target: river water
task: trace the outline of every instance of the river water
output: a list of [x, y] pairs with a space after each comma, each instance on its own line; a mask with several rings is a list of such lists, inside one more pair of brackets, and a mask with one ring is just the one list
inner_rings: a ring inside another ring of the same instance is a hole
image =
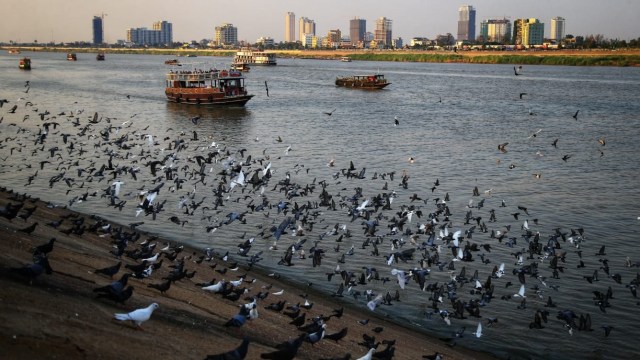
[[[403, 291], [396, 281], [372, 281], [351, 290], [400, 293], [400, 301], [374, 310], [443, 338], [465, 326], [465, 335], [457, 344], [512, 359], [637, 358], [635, 319], [640, 309], [628, 286], [638, 271], [626, 264], [640, 262], [640, 251], [635, 244], [640, 226], [639, 158], [640, 120], [640, 68], [524, 66], [516, 77], [512, 65], [442, 64], [279, 59], [277, 67], [254, 67], [246, 74], [248, 90], [256, 96], [243, 108], [209, 109], [166, 103], [163, 91], [166, 56], [107, 54], [106, 61], [96, 62], [94, 54], [78, 54], [78, 62], [68, 62], [62, 53], [25, 53], [32, 58], [32, 71], [19, 71], [17, 55], [0, 54], [0, 98], [10, 101], [1, 108], [0, 184], [88, 214], [97, 214], [123, 224], [144, 221], [138, 229], [194, 246], [235, 254], [238, 243], [255, 236], [249, 256], [263, 250], [260, 266], [328, 292], [337, 290], [338, 276], [328, 283], [325, 273], [332, 272], [342, 254], [355, 247], [340, 268], [359, 275], [364, 267], [375, 267], [382, 277], [392, 277], [391, 269], [409, 270], [419, 266], [420, 250], [406, 263], [386, 264], [393, 239], [402, 239], [404, 250], [413, 247], [407, 234], [390, 232], [389, 222], [406, 206], [414, 205], [424, 216], [414, 215], [405, 227], [415, 233], [448, 193], [450, 232], [469, 230], [476, 221], [465, 224], [466, 213], [486, 224], [488, 232], [481, 232], [478, 225], [468, 243], [491, 244], [491, 251], [473, 252], [473, 261], [454, 262], [456, 275], [465, 266], [468, 278], [477, 269], [482, 284], [498, 264], [505, 263], [505, 277], [493, 279], [493, 300], [481, 309], [480, 318], [453, 319], [449, 327], [431, 307], [430, 292], [422, 292], [412, 280]], [[566, 251], [564, 271], [554, 280], [548, 259], [527, 259], [522, 227], [525, 219], [544, 244], [557, 230], [585, 229], [581, 248], [560, 240], [561, 251]], [[289, 231], [278, 240], [278, 250], [269, 250], [275, 239], [269, 229], [293, 214], [276, 211], [280, 200], [299, 205], [318, 203], [324, 180], [337, 208], [313, 207], [315, 225], [301, 237]], [[251, 154], [251, 162], [242, 166], [246, 175], [271, 163], [272, 176], [262, 196], [249, 185], [237, 187], [223, 195], [224, 205], [213, 211], [214, 192], [226, 167], [246, 161]], [[361, 218], [353, 219], [344, 205], [355, 206], [382, 193], [393, 195], [391, 210], [372, 210], [372, 216], [379, 215], [379, 257], [361, 246], [365, 239]], [[115, 177], [123, 182], [118, 201], [126, 201], [121, 210], [110, 207], [104, 191], [114, 180], [110, 172], [102, 178], [77, 173], [77, 168], [99, 168], [108, 161], [111, 152], [115, 167], [139, 168], [136, 178], [125, 172]], [[361, 91], [334, 87], [335, 76], [381, 72], [392, 84], [382, 91]], [[313, 268], [310, 260], [294, 258], [291, 268], [277, 264], [288, 246], [301, 239], [308, 239], [303, 249], [308, 252], [316, 240], [325, 253], [321, 266]], [[516, 293], [521, 284], [511, 271], [521, 267], [513, 254], [525, 249], [524, 265], [536, 263], [545, 284], [533, 277], [526, 278], [526, 308], [517, 298], [501, 299]], [[167, 201], [155, 220], [136, 213], [139, 193], [165, 181], [156, 201]], [[176, 154], [165, 163], [181, 169], [175, 173], [183, 185], [161, 179], [155, 183], [146, 163]], [[560, 309], [591, 316], [593, 332], [574, 329], [572, 336], [557, 315]], [[189, 174], [198, 167], [194, 156], [220, 151], [213, 164], [207, 164], [204, 184]], [[195, 68], [225, 68], [232, 58], [184, 58]], [[276, 184], [286, 178], [302, 187], [315, 183], [313, 192], [290, 197]], [[450, 282], [449, 270], [433, 265], [427, 283]], [[606, 292], [610, 286], [614, 295], [603, 312], [595, 303], [593, 291]], [[542, 329], [529, 329], [537, 310], [549, 310], [549, 320]], [[489, 236], [492, 230], [507, 230], [507, 236], [517, 239], [513, 248]], [[42, 145], [34, 143], [43, 122], [57, 122]], [[466, 302], [480, 297], [470, 293], [473, 283], [458, 287], [457, 298]], [[230, 212], [246, 212], [245, 221], [219, 225]], [[189, 215], [178, 205], [183, 198], [203, 204]], [[443, 263], [452, 260], [452, 251], [438, 238]], [[260, 203], [264, 197], [272, 207], [256, 213], [246, 206]], [[343, 176], [352, 162], [357, 173], [366, 168], [363, 178]], [[619, 284], [605, 274], [602, 259], [608, 259], [609, 273], [622, 276]], [[80, 133], [96, 111], [103, 120]], [[62, 173], [72, 186], [61, 181], [50, 187], [49, 178]], [[188, 146], [177, 153], [169, 144], [181, 138]], [[112, 141], [128, 134], [127, 148], [118, 148]], [[61, 134], [68, 134], [76, 149], [70, 154]], [[471, 334], [480, 320], [485, 328], [480, 339]], [[446, 296], [439, 308], [454, 311]], [[336, 242], [345, 225], [351, 235]], [[402, 172], [409, 176], [406, 188], [400, 185]], [[339, 224], [338, 234], [320, 237]], [[597, 269], [600, 281], [586, 281]], [[544, 307], [550, 295], [557, 308]], [[498, 323], [488, 327], [488, 317], [498, 317]], [[614, 326], [608, 338], [601, 326]], [[182, 226], [168, 220], [173, 216], [186, 223]], [[364, 307], [367, 301], [344, 297]], [[101, 139], [99, 131], [109, 132], [110, 140]], [[59, 155], [49, 156], [52, 147], [60, 148]], [[70, 200], [97, 192], [81, 202]], [[19, 107], [14, 115], [7, 111], [16, 103]], [[350, 202], [358, 187], [362, 196]], [[604, 244], [607, 255], [595, 255]], [[497, 222], [488, 222], [493, 208]], [[45, 161], [31, 184], [25, 185]], [[579, 268], [579, 249], [585, 266]], [[506, 153], [497, 149], [506, 142]], [[480, 262], [482, 252], [489, 263]], [[420, 234], [418, 244], [428, 239]], [[410, 200], [414, 194], [423, 200]]]

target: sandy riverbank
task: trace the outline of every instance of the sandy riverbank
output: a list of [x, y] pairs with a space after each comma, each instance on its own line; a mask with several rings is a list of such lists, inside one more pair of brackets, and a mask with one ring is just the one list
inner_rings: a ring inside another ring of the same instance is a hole
[[[0, 357], [7, 359], [78, 359], [83, 358], [100, 359], [146, 359], [169, 358], [199, 359], [235, 348], [245, 335], [251, 340], [246, 359], [259, 359], [261, 354], [275, 351], [275, 345], [298, 336], [303, 332], [288, 323], [292, 320], [282, 313], [264, 309], [269, 304], [284, 300], [289, 305], [306, 301], [299, 295], [306, 293], [313, 307], [306, 311], [308, 319], [320, 315], [329, 316], [335, 309], [345, 307], [342, 318], [331, 317], [326, 323], [327, 335], [348, 328], [347, 335], [338, 342], [325, 339], [314, 345], [303, 343], [296, 359], [315, 359], [340, 357], [350, 354], [357, 359], [368, 351], [362, 344], [364, 333], [376, 337], [376, 341], [395, 340], [395, 359], [416, 359], [439, 352], [447, 359], [491, 359], [488, 355], [469, 351], [459, 346], [451, 348], [443, 342], [391, 323], [371, 312], [343, 304], [340, 298], [322, 297], [311, 289], [296, 287], [283, 278], [277, 279], [255, 270], [241, 269], [221, 274], [215, 270], [227, 268], [233, 260], [224, 261], [217, 256], [210, 260], [199, 262], [202, 251], [185, 247], [172, 262], [165, 256], [161, 267], [145, 280], [130, 278], [129, 285], [133, 286], [133, 296], [121, 305], [107, 299], [98, 299], [92, 289], [107, 285], [114, 280], [93, 271], [118, 263], [135, 264], [139, 262], [126, 256], [119, 259], [112, 254], [115, 229], [132, 234], [135, 230], [65, 209], [48, 207], [44, 202], [2, 189], [0, 193], [0, 208], [6, 209], [8, 204], [23, 206], [15, 218], [0, 217], [0, 285], [4, 289], [0, 298]], [[57, 239], [48, 257], [54, 273], [39, 275], [31, 285], [28, 280], [9, 269], [30, 264], [34, 247], [48, 242], [53, 236]], [[195, 284], [217, 279], [236, 280], [238, 276], [247, 273], [246, 279], [257, 279], [252, 283], [245, 282], [248, 292], [235, 302], [214, 294], [209, 294]], [[261, 291], [270, 293], [266, 299], [258, 301], [259, 318], [249, 321], [239, 329], [224, 327], [224, 323], [237, 313], [239, 307]], [[160, 305], [140, 331], [130, 324], [113, 320], [113, 314], [127, 312], [154, 302]], [[164, 294], [148, 285], [161, 283], [181, 258], [188, 273], [195, 271], [195, 276], [174, 282]], [[152, 238], [147, 234], [140, 234], [139, 238], [127, 248], [133, 250], [149, 239], [159, 249], [167, 245], [165, 240]], [[65, 232], [82, 218], [86, 230], [80, 235]], [[47, 224], [64, 219], [57, 229]], [[19, 231], [35, 224], [35, 229], [30, 233]], [[126, 270], [123, 266], [113, 279], [119, 278]], [[357, 322], [363, 319], [371, 319], [366, 326]], [[383, 329], [378, 335], [372, 331], [376, 326]], [[110, 224], [111, 232], [101, 228]], [[285, 290], [283, 295], [273, 295], [280, 290]], [[384, 350], [387, 346], [380, 344], [378, 351]], [[34, 211], [27, 217], [29, 208]]]

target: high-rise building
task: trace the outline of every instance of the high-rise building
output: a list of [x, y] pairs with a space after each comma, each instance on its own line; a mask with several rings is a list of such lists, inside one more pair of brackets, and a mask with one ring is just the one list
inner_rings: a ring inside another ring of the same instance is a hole
[[168, 45], [172, 44], [173, 40], [172, 33], [172, 24], [166, 21], [158, 21], [153, 23], [153, 31], [159, 31], [159, 43]]
[[296, 40], [295, 29], [295, 14], [292, 12], [287, 12], [285, 16], [285, 34], [284, 41], [287, 42], [295, 42]]
[[95, 45], [99, 45], [103, 43], [104, 42], [103, 25], [103, 18], [100, 16], [95, 16], [94, 15], [92, 24], [93, 26], [93, 44]]
[[166, 21], [160, 21], [153, 23], [153, 31], [146, 28], [130, 28], [126, 30], [126, 41], [138, 45], [171, 45], [173, 41], [172, 38], [172, 24]]
[[350, 38], [351, 44], [356, 45], [361, 42], [365, 41], [366, 27], [366, 19], [360, 19], [356, 17], [356, 18], [350, 20]]
[[526, 46], [537, 45], [542, 45], [544, 38], [544, 24], [539, 22], [539, 20], [535, 18], [531, 18], [527, 19], [518, 19], [514, 21], [513, 40], [516, 45], [522, 45]]
[[388, 47], [392, 46], [392, 20], [388, 19], [385, 17], [381, 17], [376, 20], [376, 26], [374, 32], [374, 41], [378, 44], [384, 47]]
[[336, 48], [340, 46], [342, 39], [342, 34], [340, 30], [338, 29], [331, 29], [333, 30], [329, 30], [327, 34], [326, 39], [328, 46]]
[[560, 41], [565, 38], [565, 19], [561, 17], [556, 17], [551, 19], [551, 32], [549, 38], [553, 40]]
[[481, 22], [480, 30], [480, 34], [483, 40], [487, 42], [496, 42], [505, 44], [510, 42], [511, 34], [511, 23], [508, 19], [504, 18], [505, 19], [491, 19], [485, 20]]
[[464, 40], [473, 41], [475, 40], [475, 27], [476, 11], [474, 7], [469, 5], [464, 5], [459, 8], [458, 33], [457, 40], [460, 41]]
[[304, 35], [307, 34], [311, 34], [315, 36], [316, 34], [316, 25], [314, 21], [309, 19], [305, 17], [301, 17], [299, 21], [299, 38], [301, 39], [305, 37]]
[[230, 23], [226, 23], [221, 26], [215, 27], [215, 38], [216, 44], [220, 46], [223, 45], [234, 45], [238, 43], [237, 28]]

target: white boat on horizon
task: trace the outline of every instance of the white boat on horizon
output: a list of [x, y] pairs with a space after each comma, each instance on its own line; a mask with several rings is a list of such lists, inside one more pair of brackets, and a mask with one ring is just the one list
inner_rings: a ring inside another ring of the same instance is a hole
[[275, 53], [270, 53], [258, 50], [246, 49], [242, 49], [236, 53], [233, 60], [233, 64], [254, 65], [277, 65]]

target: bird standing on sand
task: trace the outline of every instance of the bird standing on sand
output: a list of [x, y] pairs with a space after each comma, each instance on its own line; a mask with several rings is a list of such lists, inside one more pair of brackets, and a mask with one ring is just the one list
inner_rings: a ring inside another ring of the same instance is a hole
[[248, 346], [250, 342], [249, 337], [244, 337], [242, 343], [236, 348], [232, 350], [222, 353], [214, 355], [208, 355], [204, 360], [242, 360], [246, 357], [248, 350]]
[[127, 313], [115, 313], [114, 316], [115, 320], [124, 321], [128, 320], [134, 323], [138, 329], [142, 330], [141, 324], [148, 320], [149, 320], [154, 310], [158, 308], [158, 303], [151, 303], [148, 307], [135, 310], [131, 312]]

